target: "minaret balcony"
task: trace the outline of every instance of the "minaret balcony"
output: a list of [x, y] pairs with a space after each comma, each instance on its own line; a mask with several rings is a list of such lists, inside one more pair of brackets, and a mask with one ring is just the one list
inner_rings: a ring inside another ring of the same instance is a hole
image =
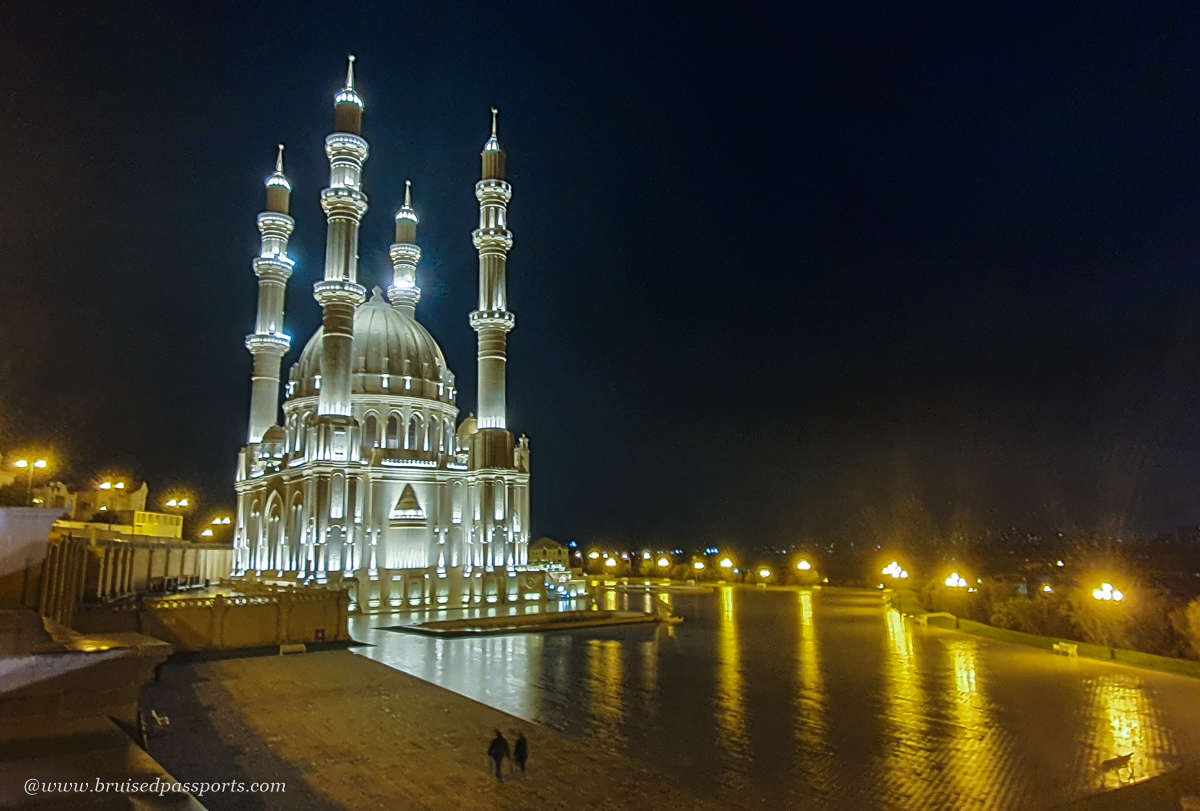
[[276, 277], [278, 281], [286, 282], [291, 275], [295, 264], [293, 259], [281, 254], [264, 257], [258, 257], [253, 260], [253, 270], [259, 278], [268, 277]]
[[263, 236], [286, 240], [294, 230], [295, 224], [293, 218], [287, 215], [274, 212], [263, 212], [258, 215], [257, 221], [258, 227]]
[[515, 328], [515, 314], [505, 310], [477, 310], [469, 314], [470, 325], [477, 332], [488, 329], [498, 329], [508, 332]]
[[506, 181], [495, 179], [484, 179], [477, 182], [476, 187], [476, 196], [479, 203], [495, 202], [508, 203], [512, 196], [512, 188]]
[[290, 347], [291, 337], [282, 333], [255, 333], [247, 336], [244, 343], [251, 354], [263, 351], [270, 352], [276, 352], [282, 355], [286, 353]]
[[475, 230], [472, 234], [473, 242], [478, 251], [498, 251], [507, 253], [513, 247], [513, 234], [503, 227], [489, 227]]
[[369, 154], [369, 147], [367, 141], [360, 136], [343, 132], [330, 133], [326, 138], [325, 147], [327, 157], [331, 160], [338, 158], [352, 158], [361, 163], [365, 161]]
[[357, 306], [366, 300], [366, 291], [363, 286], [353, 282], [337, 280], [324, 280], [314, 283], [314, 298], [323, 306], [332, 303], [344, 303]]
[[390, 247], [389, 254], [393, 263], [401, 263], [410, 264], [415, 266], [419, 261], [421, 256], [421, 250], [417, 245], [408, 243], [393, 243]]
[[361, 219], [368, 209], [368, 203], [366, 195], [360, 190], [344, 186], [323, 189], [321, 193], [321, 206], [329, 217], [340, 215], [353, 218], [357, 220]]

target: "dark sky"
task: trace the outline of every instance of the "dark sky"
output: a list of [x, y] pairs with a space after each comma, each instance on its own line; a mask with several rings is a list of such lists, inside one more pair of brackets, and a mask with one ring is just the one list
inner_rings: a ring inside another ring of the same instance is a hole
[[944, 528], [956, 512], [981, 525], [1125, 526], [1150, 532], [1200, 520], [1200, 166], [1198, 13], [1194, 3], [978, 4], [697, 4], [235, 3], [7, 4], [0, 18], [0, 154], [6, 166], [0, 224], [0, 452], [49, 443], [79, 475], [114, 465], [146, 478], [158, 492], [175, 483], [197, 487], [208, 505], [231, 505], [233, 460], [246, 432], [250, 359], [242, 344], [255, 310], [256, 219], [277, 141], [286, 143], [296, 225], [286, 319], [296, 355], [320, 320], [310, 287], [322, 273], [325, 227], [317, 196], [329, 177], [322, 149], [348, 52], [356, 52], [371, 152], [364, 175], [371, 206], [362, 230], [360, 282], [386, 284], [392, 216], [410, 177], [421, 222], [420, 317], [439, 341], [462, 386], [462, 414], [475, 409], [475, 336], [466, 322], [476, 291], [474, 186], [491, 105], [498, 106], [514, 191], [509, 291], [519, 327], [510, 335], [509, 424], [533, 440], [535, 533], [560, 537], [750, 543], [851, 535], [899, 503], [918, 503]]

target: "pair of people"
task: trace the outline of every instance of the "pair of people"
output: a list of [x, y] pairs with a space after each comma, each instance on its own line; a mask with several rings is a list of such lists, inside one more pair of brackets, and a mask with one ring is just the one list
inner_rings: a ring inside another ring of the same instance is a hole
[[488, 748], [488, 756], [493, 761], [496, 778], [502, 782], [502, 764], [505, 759], [511, 758], [516, 766], [524, 774], [528, 757], [528, 744], [524, 733], [520, 732], [510, 755], [510, 748], [507, 740], [498, 729]]

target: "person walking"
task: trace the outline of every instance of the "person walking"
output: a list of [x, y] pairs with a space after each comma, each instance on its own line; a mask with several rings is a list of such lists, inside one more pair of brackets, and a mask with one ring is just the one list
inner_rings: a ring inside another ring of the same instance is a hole
[[510, 756], [510, 750], [508, 742], [498, 729], [487, 750], [488, 755], [494, 764], [496, 778], [502, 782], [502, 761]]
[[520, 770], [524, 774], [526, 770], [526, 765], [528, 758], [528, 742], [523, 732], [519, 732], [513, 750], [513, 762]]

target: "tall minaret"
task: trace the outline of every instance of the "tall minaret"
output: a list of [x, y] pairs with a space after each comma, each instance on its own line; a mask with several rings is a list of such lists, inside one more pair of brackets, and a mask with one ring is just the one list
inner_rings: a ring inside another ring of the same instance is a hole
[[476, 184], [476, 196], [480, 204], [479, 228], [473, 232], [473, 241], [479, 253], [479, 290], [478, 309], [470, 314], [471, 327], [478, 333], [478, 425], [482, 434], [487, 429], [499, 429], [507, 435], [507, 442], [485, 441], [486, 451], [481, 448], [475, 461], [475, 467], [513, 467], [511, 434], [507, 434], [506, 413], [506, 335], [515, 325], [515, 316], [507, 310], [506, 279], [507, 254], [513, 243], [512, 234], [506, 228], [507, 205], [511, 197], [511, 187], [505, 180], [505, 154], [499, 143], [496, 132], [497, 109], [492, 108], [492, 132], [482, 151], [482, 179]]
[[318, 415], [350, 415], [353, 320], [355, 308], [365, 300], [365, 289], [357, 283], [358, 240], [360, 222], [368, 207], [366, 197], [361, 188], [362, 167], [368, 155], [368, 144], [361, 136], [363, 101], [354, 88], [354, 56], [350, 55], [346, 84], [335, 97], [335, 132], [326, 137], [326, 152], [330, 162], [330, 186], [321, 192], [321, 201], [328, 223], [324, 279], [314, 284], [314, 296], [323, 308], [323, 334]]
[[279, 144], [275, 172], [266, 179], [267, 199], [266, 210], [258, 215], [257, 223], [261, 234], [260, 254], [253, 261], [254, 271], [259, 280], [259, 295], [255, 331], [247, 337], [245, 343], [253, 358], [252, 386], [248, 443], [259, 443], [268, 428], [275, 424], [277, 418], [281, 359], [290, 347], [290, 337], [282, 333], [286, 284], [293, 271], [294, 262], [287, 255], [288, 240], [294, 228], [294, 221], [289, 215], [291, 185], [283, 172], [283, 145]]
[[406, 181], [405, 203], [398, 211], [395, 218], [395, 243], [391, 245], [390, 251], [394, 272], [393, 281], [388, 290], [390, 301], [397, 310], [410, 316], [415, 316], [415, 307], [420, 298], [421, 291], [416, 282], [417, 265], [421, 255], [421, 250], [416, 244], [416, 230], [419, 220], [411, 204], [411, 181]]

